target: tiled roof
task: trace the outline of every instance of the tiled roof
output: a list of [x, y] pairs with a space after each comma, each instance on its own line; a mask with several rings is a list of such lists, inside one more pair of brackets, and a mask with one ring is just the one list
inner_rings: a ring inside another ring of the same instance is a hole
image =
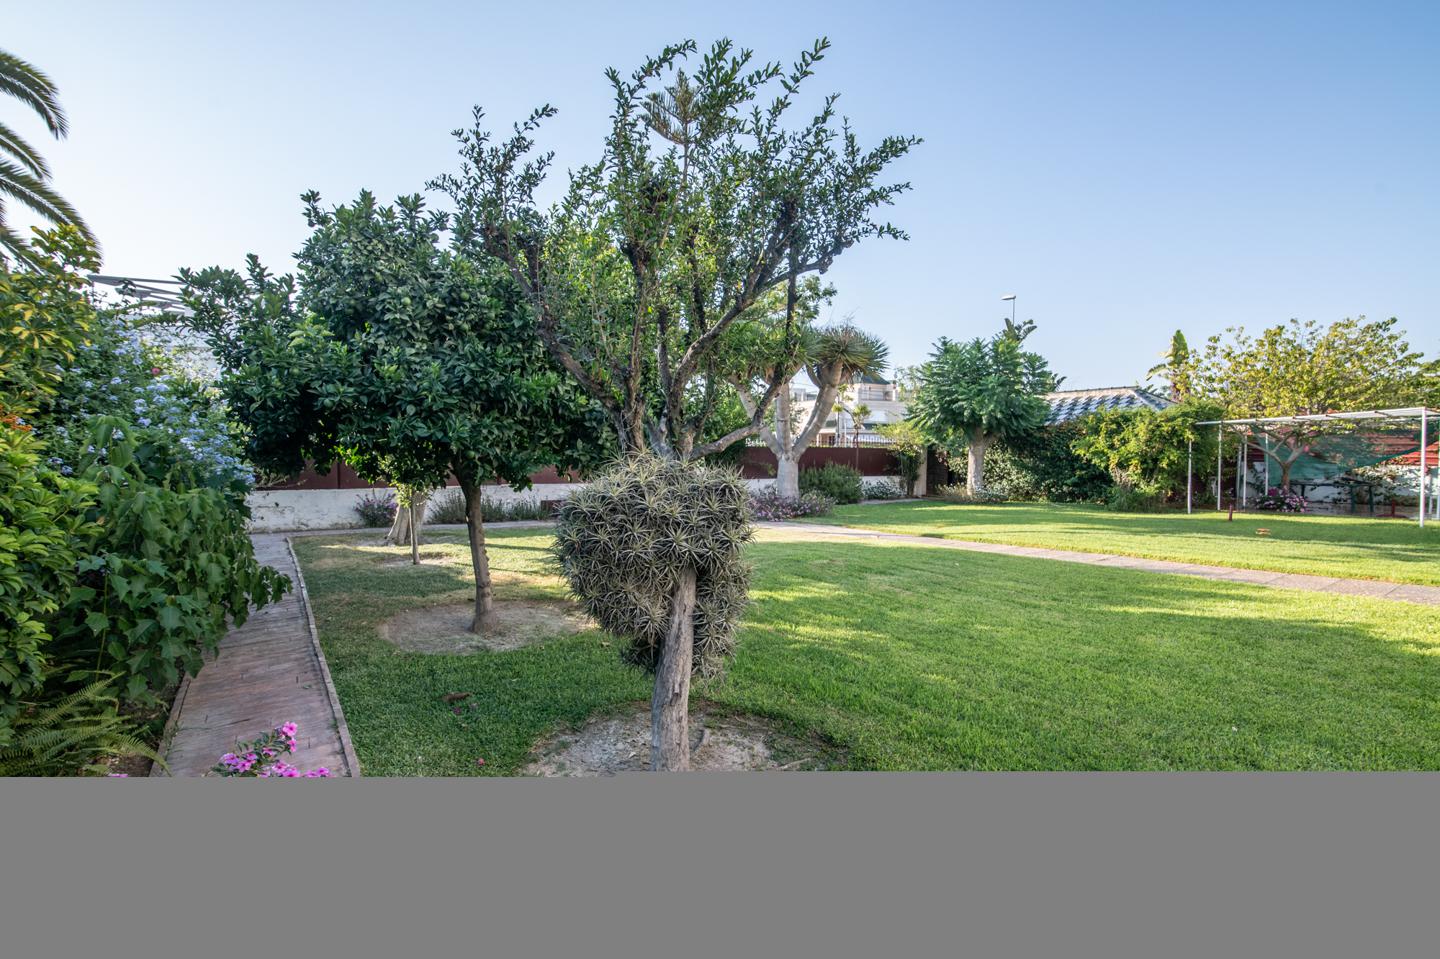
[[1173, 401], [1162, 395], [1139, 387], [1118, 387], [1097, 389], [1056, 391], [1043, 395], [1050, 406], [1047, 425], [1066, 422], [1099, 412], [1111, 410], [1144, 408], [1161, 409], [1174, 405]]

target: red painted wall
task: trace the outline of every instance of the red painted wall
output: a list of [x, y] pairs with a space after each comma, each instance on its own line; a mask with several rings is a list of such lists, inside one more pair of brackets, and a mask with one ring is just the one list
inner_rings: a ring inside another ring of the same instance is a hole
[[[882, 447], [812, 447], [802, 456], [801, 469], [816, 467], [832, 462], [858, 467], [864, 476], [898, 475], [898, 463], [890, 450]], [[319, 474], [311, 465], [292, 481], [257, 487], [262, 490], [311, 490], [362, 489], [385, 485], [366, 482], [348, 465], [340, 462], [325, 475]], [[775, 457], [766, 447], [746, 447], [741, 463], [741, 475], [748, 479], [772, 478], [775, 474]], [[578, 481], [578, 475], [571, 474], [561, 475], [551, 467], [532, 474], [531, 481], [537, 484], [561, 483]], [[448, 485], [457, 485], [451, 476]]]

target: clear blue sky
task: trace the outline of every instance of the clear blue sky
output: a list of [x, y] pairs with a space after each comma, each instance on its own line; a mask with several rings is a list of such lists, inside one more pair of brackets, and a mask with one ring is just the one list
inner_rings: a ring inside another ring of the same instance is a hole
[[[456, 161], [449, 134], [478, 102], [503, 126], [545, 101], [561, 110], [542, 135], [563, 169], [595, 158], [610, 106], [602, 71], [609, 64], [628, 70], [668, 40], [730, 36], [762, 57], [789, 61], [818, 34], [835, 43], [810, 89], [842, 92], [840, 104], [867, 143], [887, 133], [917, 133], [927, 141], [894, 170], [915, 187], [890, 213], [912, 241], [873, 241], [845, 253], [829, 276], [841, 291], [835, 309], [888, 338], [897, 363], [921, 361], [937, 337], [985, 335], [998, 327], [1009, 291], [1040, 328], [1033, 341], [1072, 388], [1135, 383], [1179, 326], [1195, 341], [1232, 324], [1254, 328], [1294, 317], [1330, 321], [1347, 315], [1398, 316], [1418, 349], [1440, 353], [1440, 3], [774, 3], [678, 3], [27, 3], [6, 13], [3, 47], [42, 66], [58, 83], [73, 126], [69, 141], [45, 144], [59, 187], [100, 233], [108, 272], [168, 276], [181, 266], [236, 265], [251, 251], [282, 272], [305, 234], [298, 194], [313, 187], [334, 203], [367, 186], [384, 197], [414, 190]], [[43, 131], [13, 103], [3, 115], [37, 140]]]

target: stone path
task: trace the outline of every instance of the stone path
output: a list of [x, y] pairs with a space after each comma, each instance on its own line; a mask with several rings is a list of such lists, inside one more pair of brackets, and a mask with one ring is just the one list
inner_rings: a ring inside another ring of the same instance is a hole
[[1150, 572], [1175, 574], [1297, 590], [1379, 598], [1440, 606], [1440, 586], [1413, 585], [1382, 581], [1275, 572], [1131, 557], [1118, 555], [939, 538], [810, 523], [756, 523], [759, 528], [783, 531], [788, 534], [801, 534], [799, 538], [828, 538], [867, 539], [1061, 561]]
[[[316, 636], [307, 596], [287, 536], [280, 534], [253, 534], [256, 558], [290, 577], [294, 588], [278, 603], [253, 612], [242, 626], [231, 629], [219, 646], [218, 655], [180, 687], [162, 742], [163, 754], [172, 776], [202, 776], [239, 740], [251, 739], [279, 724], [292, 720], [299, 725], [297, 752], [286, 759], [305, 770], [326, 766], [333, 776], [358, 776], [360, 771], [342, 711]], [[151, 775], [167, 775], [157, 763]]]

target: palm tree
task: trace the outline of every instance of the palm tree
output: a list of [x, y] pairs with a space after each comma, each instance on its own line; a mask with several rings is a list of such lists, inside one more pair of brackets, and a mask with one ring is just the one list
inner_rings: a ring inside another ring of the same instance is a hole
[[1151, 368], [1147, 373], [1147, 379], [1162, 376], [1169, 384], [1170, 399], [1178, 401], [1183, 399], [1190, 393], [1191, 355], [1187, 341], [1182, 331], [1176, 330], [1166, 351], [1162, 354], [1163, 362]]
[[[6, 203], [13, 200], [55, 224], [74, 226], [93, 242], [94, 237], [77, 212], [50, 185], [50, 168], [42, 156], [19, 134], [4, 122], [0, 122], [0, 258], [7, 252], [18, 259], [27, 260], [33, 256], [28, 243], [8, 225]], [[68, 122], [59, 102], [55, 85], [43, 72], [27, 62], [0, 49], [0, 92], [14, 97], [32, 109], [44, 122], [48, 130], [58, 140], [68, 134]]]

